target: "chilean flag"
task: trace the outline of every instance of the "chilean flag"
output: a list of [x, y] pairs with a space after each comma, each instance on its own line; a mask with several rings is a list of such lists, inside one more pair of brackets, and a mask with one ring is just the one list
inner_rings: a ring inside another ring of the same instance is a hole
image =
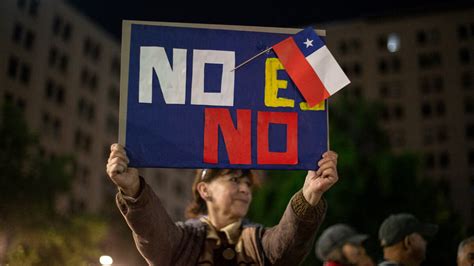
[[302, 94], [310, 108], [329, 97], [350, 83], [349, 79], [342, 70], [324, 43], [310, 26], [294, 35], [276, 44], [272, 48], [285, 68], [288, 74]]

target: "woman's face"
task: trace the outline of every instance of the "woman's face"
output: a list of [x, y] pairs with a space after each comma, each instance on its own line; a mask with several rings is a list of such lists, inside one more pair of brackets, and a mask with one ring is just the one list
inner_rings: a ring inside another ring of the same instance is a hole
[[251, 183], [250, 178], [246, 176], [242, 176], [242, 172], [239, 170], [217, 178], [208, 183], [207, 189], [211, 200], [208, 200], [208, 208], [212, 208], [213, 211], [231, 219], [239, 219], [245, 217], [252, 199]]

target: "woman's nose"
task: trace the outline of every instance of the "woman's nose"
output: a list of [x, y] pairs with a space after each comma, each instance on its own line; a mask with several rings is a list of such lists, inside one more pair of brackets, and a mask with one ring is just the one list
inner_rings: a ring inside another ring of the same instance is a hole
[[250, 189], [247, 183], [246, 183], [243, 182], [239, 184], [239, 191], [242, 193], [248, 194], [250, 193]]

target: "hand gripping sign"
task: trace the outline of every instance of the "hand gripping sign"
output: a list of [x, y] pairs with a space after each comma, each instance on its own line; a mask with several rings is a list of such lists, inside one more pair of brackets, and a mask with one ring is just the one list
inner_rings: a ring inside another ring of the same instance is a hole
[[[271, 50], [239, 68], [234, 68], [241, 62], [297, 33], [300, 29], [291, 29], [154, 22], [123, 21], [119, 142], [125, 146], [132, 167], [205, 168], [293, 169], [316, 169], [316, 163], [328, 148], [328, 121], [327, 102], [323, 101], [310, 108], [289, 76], [275, 53]], [[318, 35], [324, 36], [324, 31], [317, 31]]]

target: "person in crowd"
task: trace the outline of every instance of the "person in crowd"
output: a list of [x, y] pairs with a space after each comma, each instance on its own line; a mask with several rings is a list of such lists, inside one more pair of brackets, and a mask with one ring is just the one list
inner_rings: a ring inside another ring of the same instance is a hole
[[427, 242], [430, 238], [434, 237], [438, 230], [438, 226], [434, 224], [423, 223], [418, 220], [414, 215], [406, 213], [400, 213], [391, 215], [383, 221], [379, 229], [379, 237], [380, 243], [383, 249], [384, 261], [379, 264], [379, 266], [395, 266], [399, 265], [408, 266], [419, 266], [425, 259], [425, 257]]
[[116, 203], [132, 232], [136, 246], [149, 265], [299, 265], [310, 251], [317, 231], [325, 216], [327, 204], [322, 195], [338, 181], [337, 164], [337, 154], [332, 151], [325, 152], [318, 162], [318, 171], [308, 171], [302, 189], [292, 197], [278, 224], [270, 228], [248, 222], [245, 218], [252, 199], [252, 188], [255, 182], [255, 176], [252, 170], [230, 169], [198, 169], [192, 189], [194, 201], [188, 209], [188, 214], [195, 217], [184, 222], [173, 223], [163, 206], [159, 198], [139, 174], [137, 169], [128, 166], [129, 160], [123, 145], [113, 144], [111, 150], [106, 169], [109, 177], [118, 188]]
[[323, 232], [316, 242], [316, 254], [319, 259], [324, 262], [324, 266], [347, 266], [351, 265], [364, 266], [375, 266], [374, 262], [368, 255], [363, 244], [367, 240], [369, 236], [365, 234], [358, 234], [351, 226], [344, 224], [336, 224], [329, 227], [325, 230]]
[[472, 237], [467, 238], [462, 241], [461, 242], [458, 247], [457, 258], [457, 266], [473, 266], [474, 264], [474, 236], [470, 236]]

